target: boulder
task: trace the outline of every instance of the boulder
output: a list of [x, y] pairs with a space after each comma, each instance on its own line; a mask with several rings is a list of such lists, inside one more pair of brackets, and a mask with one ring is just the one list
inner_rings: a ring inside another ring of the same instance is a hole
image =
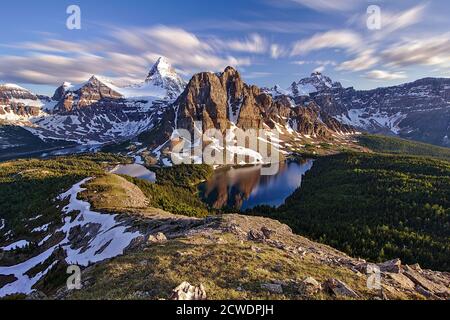
[[400, 259], [395, 259], [377, 265], [379, 267], [381, 272], [396, 273], [401, 273], [402, 269], [402, 264]]
[[437, 295], [441, 297], [450, 297], [450, 289], [444, 286], [437, 283], [431, 281], [427, 279], [418, 272], [413, 269], [409, 266], [405, 266], [404, 271], [405, 276], [406, 276], [413, 282], [418, 286], [421, 287], [427, 291]]
[[266, 227], [262, 227], [261, 230], [261, 231], [266, 239], [270, 239], [272, 235], [273, 235], [277, 232]]
[[263, 283], [265, 284], [261, 284], [261, 288], [270, 292], [271, 293], [278, 294], [282, 294], [283, 292], [283, 290], [282, 285], [278, 284], [270, 283]]
[[263, 232], [256, 230], [250, 230], [248, 234], [248, 239], [252, 241], [261, 242], [265, 241], [266, 239], [265, 234], [264, 236]]
[[418, 272], [422, 272], [423, 271], [421, 267], [417, 262], [416, 264], [409, 266], [409, 267]]
[[256, 246], [251, 246], [251, 249], [253, 252], [260, 253], [262, 252], [262, 249]]
[[392, 279], [396, 284], [397, 285], [404, 289], [413, 289], [415, 288], [415, 284], [406, 276], [403, 274], [389, 273], [387, 274], [388, 278]]
[[319, 282], [317, 282], [314, 278], [310, 277], [308, 277], [300, 283], [299, 288], [299, 293], [302, 295], [307, 296], [311, 296], [316, 294], [321, 290], [321, 286]]
[[162, 233], [160, 232], [153, 235], [149, 235], [149, 237], [147, 241], [147, 244], [154, 244], [163, 243], [167, 241], [167, 237]]
[[199, 287], [193, 286], [188, 282], [184, 282], [174, 289], [170, 297], [170, 300], [175, 300], [186, 301], [193, 300], [191, 301], [198, 300], [206, 300], [207, 298], [206, 290], [202, 284], [201, 283]]
[[349, 287], [348, 285], [341, 281], [336, 279], [328, 279], [323, 285], [324, 288], [329, 292], [334, 295], [338, 297], [343, 297], [356, 298], [354, 299], [360, 298], [358, 294]]

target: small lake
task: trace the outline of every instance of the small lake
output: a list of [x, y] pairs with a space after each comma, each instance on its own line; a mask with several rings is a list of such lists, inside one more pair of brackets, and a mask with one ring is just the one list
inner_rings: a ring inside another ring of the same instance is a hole
[[281, 206], [290, 195], [301, 186], [302, 179], [306, 172], [312, 168], [313, 164], [313, 160], [308, 159], [300, 161], [287, 161], [281, 164], [279, 172], [275, 175], [271, 176], [265, 176], [261, 175], [261, 166], [242, 167], [222, 169], [216, 171], [211, 179], [200, 186], [200, 193], [203, 200], [214, 208], [219, 209], [228, 207], [239, 210], [244, 210], [253, 208], [259, 205], [266, 205], [276, 207]]
[[117, 166], [112, 170], [109, 173], [127, 175], [133, 177], [143, 179], [151, 182], [155, 182], [156, 180], [156, 174], [148, 169], [142, 165], [138, 164], [129, 164], [125, 165], [119, 165]]

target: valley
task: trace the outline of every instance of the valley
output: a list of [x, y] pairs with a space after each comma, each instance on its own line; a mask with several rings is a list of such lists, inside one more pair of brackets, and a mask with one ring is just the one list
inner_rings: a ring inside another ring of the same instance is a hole
[[[149, 168], [156, 174], [156, 182], [108, 172], [118, 165], [126, 166], [134, 162], [132, 158], [102, 153], [59, 157], [45, 160], [20, 160], [0, 164], [0, 199], [9, 199], [2, 202], [2, 226], [0, 230], [0, 244], [3, 249], [0, 261], [0, 293], [17, 298], [25, 297], [33, 289], [51, 299], [168, 299], [172, 289], [183, 281], [202, 286], [210, 299], [439, 299], [447, 297], [450, 280], [448, 276], [448, 204], [449, 168], [446, 160], [414, 155], [423, 152], [423, 144], [414, 149], [405, 141], [411, 155], [396, 155], [384, 153], [347, 153], [317, 157], [306, 172], [302, 184], [280, 207], [256, 206], [239, 214], [211, 207], [202, 201], [197, 187], [214, 176], [212, 169], [204, 165], [186, 165], [162, 168]], [[65, 268], [72, 263], [83, 266], [83, 290], [70, 292], [64, 289]], [[364, 271], [368, 262], [379, 265], [382, 269], [382, 289], [368, 289]], [[124, 241], [114, 246], [107, 234], [113, 231], [115, 241]], [[20, 198], [23, 189], [33, 197]], [[386, 139], [386, 145], [400, 141]], [[383, 263], [396, 258], [402, 258], [396, 262]], [[368, 140], [377, 141], [377, 137], [367, 136]], [[320, 243], [325, 243], [343, 251], [339, 251]]]

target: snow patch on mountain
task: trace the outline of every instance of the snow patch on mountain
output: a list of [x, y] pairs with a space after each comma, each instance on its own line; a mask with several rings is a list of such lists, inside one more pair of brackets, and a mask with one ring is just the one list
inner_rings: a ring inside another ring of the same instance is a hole
[[375, 130], [386, 129], [396, 134], [400, 133], [401, 129], [398, 124], [408, 116], [400, 112], [390, 115], [385, 112], [378, 111], [370, 114], [371, 110], [365, 109], [350, 109], [347, 114], [343, 115], [339, 115], [334, 118], [336, 118], [343, 123], [349, 125], [356, 127], [363, 128], [367, 130]]

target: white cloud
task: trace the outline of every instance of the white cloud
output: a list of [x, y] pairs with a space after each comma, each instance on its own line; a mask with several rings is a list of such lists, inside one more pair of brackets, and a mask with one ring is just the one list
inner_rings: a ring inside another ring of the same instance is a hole
[[235, 56], [229, 53], [234, 51], [251, 52], [259, 52], [263, 46], [263, 39], [259, 36], [252, 36], [245, 43], [231, 42], [232, 49], [224, 50], [216, 47], [217, 42], [210, 39], [203, 39], [194, 34], [182, 29], [159, 25], [147, 28], [122, 29], [114, 28], [103, 38], [77, 42], [68, 42], [56, 39], [50, 39], [40, 42], [19, 44], [15, 46], [24, 49], [24, 53], [20, 55], [6, 55], [0, 56], [0, 69], [6, 75], [8, 81], [27, 83], [57, 85], [64, 81], [68, 81], [76, 83], [84, 81], [93, 74], [103, 75], [119, 82], [142, 81], [148, 72], [149, 67], [154, 63], [159, 56], [165, 56], [170, 60], [181, 74], [189, 75], [201, 71], [219, 71], [230, 65], [237, 67], [251, 65], [251, 58], [242, 55]]
[[281, 46], [277, 44], [272, 44], [270, 47], [270, 54], [271, 58], [276, 59], [277, 59], [285, 55], [286, 54], [286, 50]]
[[[381, 30], [372, 30], [370, 33], [370, 40], [375, 41], [383, 39], [392, 33], [407, 28], [420, 22], [424, 19], [428, 5], [426, 4], [422, 4], [410, 8], [406, 10], [394, 12], [387, 9], [383, 6], [381, 9]], [[364, 10], [353, 15], [348, 19], [347, 24], [358, 29], [367, 30], [367, 20], [368, 16], [365, 10]]]
[[398, 30], [406, 28], [419, 22], [423, 19], [427, 5], [419, 5], [412, 8], [402, 12], [398, 13], [391, 13], [382, 11], [381, 19], [382, 23], [381, 33], [386, 34], [391, 33]]
[[264, 53], [268, 50], [268, 45], [266, 40], [258, 34], [251, 34], [250, 37], [242, 41], [240, 40], [235, 40], [228, 42], [222, 42], [222, 46], [227, 48], [233, 51], [251, 53]]
[[444, 68], [450, 68], [450, 32], [442, 35], [419, 39], [413, 39], [405, 40], [398, 44], [393, 45], [382, 52], [383, 59], [387, 61], [390, 65], [397, 66], [422, 65], [437, 66]]
[[363, 41], [360, 36], [360, 35], [350, 30], [334, 30], [323, 33], [316, 34], [310, 38], [295, 42], [293, 48], [291, 52], [291, 56], [306, 54], [313, 51], [329, 48], [339, 48], [346, 49], [349, 51], [355, 51], [360, 50], [363, 45]]
[[402, 72], [390, 72], [382, 70], [374, 70], [366, 73], [366, 78], [376, 80], [393, 80], [404, 79], [408, 77]]
[[379, 58], [375, 57], [374, 55], [374, 51], [369, 49], [361, 52], [357, 55], [357, 57], [352, 60], [349, 60], [344, 62], [339, 65], [337, 69], [339, 70], [354, 71], [360, 71], [369, 69], [379, 62]]

